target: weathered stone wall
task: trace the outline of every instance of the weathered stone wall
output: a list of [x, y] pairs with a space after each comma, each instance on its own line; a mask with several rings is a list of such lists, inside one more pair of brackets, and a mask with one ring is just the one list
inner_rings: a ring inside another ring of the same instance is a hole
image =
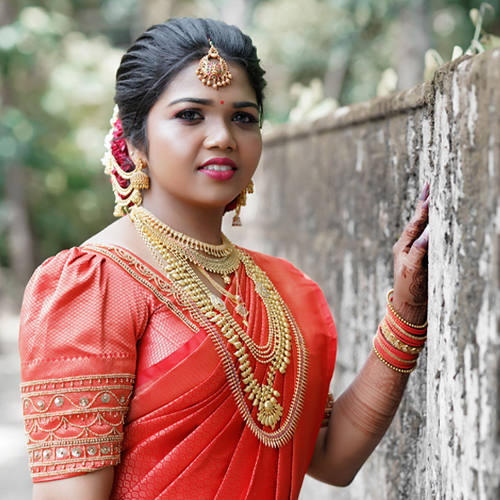
[[471, 58], [463, 58], [440, 69], [432, 81], [399, 94], [340, 109], [331, 116], [311, 124], [286, 127], [267, 135], [262, 166], [256, 177], [256, 193], [243, 214], [244, 230], [231, 236], [242, 245], [287, 258], [317, 281], [324, 291], [339, 329], [339, 355], [332, 387], [337, 396], [350, 383], [368, 355], [377, 325], [384, 314], [385, 294], [392, 282], [392, 246], [413, 211], [424, 180], [431, 183], [429, 270], [429, 345], [411, 378], [403, 403], [386, 437], [350, 487], [340, 490], [307, 480], [302, 495], [303, 499], [399, 500], [404, 499], [500, 499], [500, 278], [499, 255], [500, 207], [500, 49]]

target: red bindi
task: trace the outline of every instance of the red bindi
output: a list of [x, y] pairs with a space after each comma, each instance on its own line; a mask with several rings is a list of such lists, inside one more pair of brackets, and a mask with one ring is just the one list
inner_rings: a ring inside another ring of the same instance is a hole
[[222, 100], [219, 102], [222, 104], [224, 104], [224, 101]]

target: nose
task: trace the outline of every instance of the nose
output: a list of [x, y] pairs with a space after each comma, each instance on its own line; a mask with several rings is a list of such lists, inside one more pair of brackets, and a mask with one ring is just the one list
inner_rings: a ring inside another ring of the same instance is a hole
[[232, 150], [236, 149], [236, 142], [231, 129], [231, 124], [228, 124], [225, 120], [221, 119], [214, 123], [214, 122], [209, 126], [207, 135], [204, 142], [205, 147], [208, 149]]

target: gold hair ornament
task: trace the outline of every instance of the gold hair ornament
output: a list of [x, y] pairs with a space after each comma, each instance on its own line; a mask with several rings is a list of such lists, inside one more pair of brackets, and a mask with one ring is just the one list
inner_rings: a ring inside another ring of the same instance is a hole
[[209, 38], [210, 46], [209, 53], [200, 60], [198, 69], [196, 71], [197, 76], [204, 85], [211, 86], [216, 90], [220, 87], [223, 87], [231, 83], [232, 76], [226, 62], [220, 55]]
[[[134, 162], [136, 168], [132, 172], [127, 172], [121, 167], [112, 153], [111, 147], [113, 139], [113, 133], [116, 122], [118, 118], [118, 107], [115, 106], [111, 122], [111, 129], [105, 140], [106, 151], [101, 161], [105, 167], [104, 173], [109, 175], [111, 179], [112, 187], [115, 198], [115, 202], [114, 217], [121, 217], [129, 212], [131, 203], [136, 206], [140, 206], [142, 203], [141, 191], [149, 188], [149, 176], [143, 171], [144, 165], [141, 158], [137, 158]], [[129, 185], [125, 188], [121, 187], [116, 176], [118, 176], [129, 181]], [[112, 173], [115, 169], [116, 174]]]

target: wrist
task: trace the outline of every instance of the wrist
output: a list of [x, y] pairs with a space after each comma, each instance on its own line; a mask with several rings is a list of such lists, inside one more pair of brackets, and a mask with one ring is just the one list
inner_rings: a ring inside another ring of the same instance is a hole
[[[413, 322], [407, 321], [395, 308], [393, 302], [393, 290], [389, 290], [387, 297], [387, 312], [384, 318], [379, 325], [378, 329], [373, 341], [373, 348], [375, 353], [379, 360], [394, 371], [407, 374], [413, 371], [417, 364], [417, 359], [425, 344], [427, 329], [427, 321], [421, 318], [422, 313], [426, 317], [426, 306], [422, 312], [422, 307], [412, 308], [412, 318]], [[420, 310], [420, 316], [417, 312], [416, 309]]]
[[395, 294], [392, 299], [392, 305], [397, 314], [403, 318], [407, 322], [418, 325], [422, 325], [426, 323], [427, 317], [427, 303], [423, 304], [416, 305], [410, 304], [404, 301], [399, 300]]

